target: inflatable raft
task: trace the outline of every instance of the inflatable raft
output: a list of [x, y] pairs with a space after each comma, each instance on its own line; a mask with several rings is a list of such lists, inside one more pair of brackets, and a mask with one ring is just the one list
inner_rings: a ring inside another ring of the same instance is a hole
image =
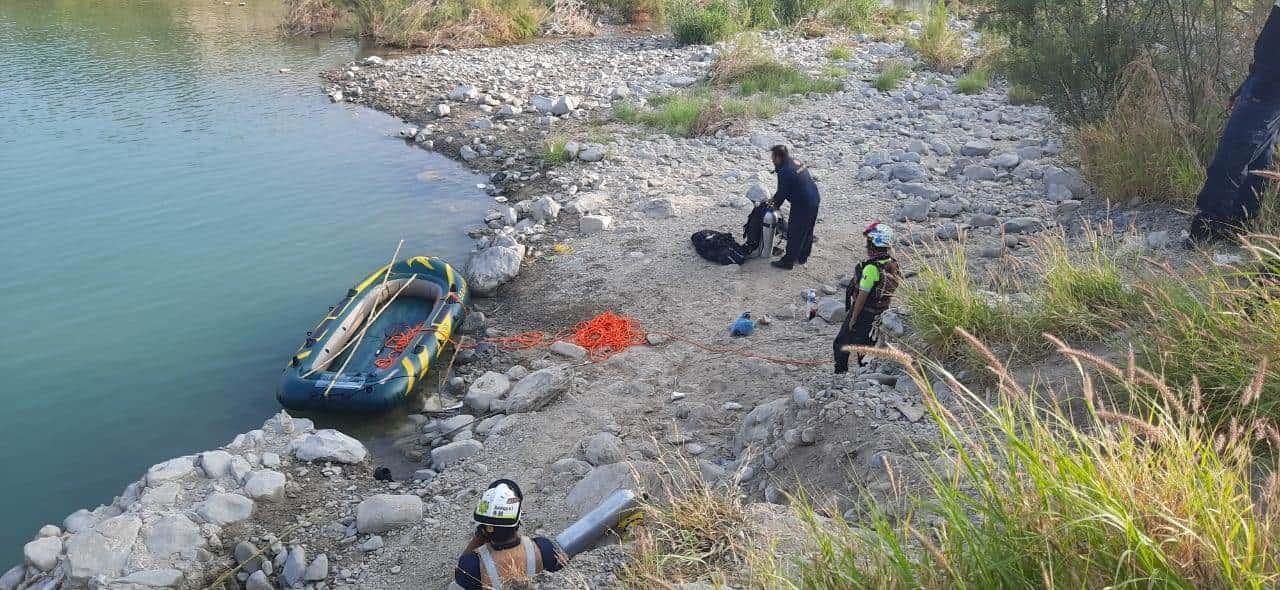
[[381, 412], [402, 403], [444, 348], [453, 330], [463, 321], [470, 298], [465, 279], [440, 258], [418, 256], [381, 268], [349, 290], [346, 295], [307, 336], [285, 370], [277, 398], [288, 409], [355, 413]]

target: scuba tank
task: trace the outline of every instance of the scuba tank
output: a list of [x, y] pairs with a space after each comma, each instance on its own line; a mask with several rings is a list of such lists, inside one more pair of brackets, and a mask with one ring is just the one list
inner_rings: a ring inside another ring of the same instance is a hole
[[751, 252], [751, 256], [755, 258], [763, 258], [767, 259], [771, 257], [778, 237], [780, 216], [777, 211], [772, 207], [766, 206], [761, 221], [760, 230], [757, 247]]

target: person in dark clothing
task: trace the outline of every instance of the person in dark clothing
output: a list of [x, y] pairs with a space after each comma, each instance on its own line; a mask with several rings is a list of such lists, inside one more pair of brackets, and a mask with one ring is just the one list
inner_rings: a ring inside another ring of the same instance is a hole
[[782, 258], [771, 263], [776, 268], [791, 269], [796, 263], [805, 264], [811, 252], [813, 239], [813, 230], [816, 222], [820, 201], [818, 188], [806, 168], [791, 157], [786, 146], [776, 144], [771, 150], [772, 159], [778, 179], [778, 188], [772, 200], [772, 204], [775, 209], [780, 208], [784, 202], [791, 202], [790, 220], [787, 230], [787, 241], [786, 250]]
[[[872, 223], [864, 231], [868, 259], [858, 265], [845, 295], [846, 318], [833, 344], [835, 374], [848, 373], [851, 353], [843, 349], [847, 346], [872, 346], [877, 343], [873, 333], [878, 317], [888, 308], [894, 291], [900, 280], [900, 271], [890, 252], [893, 239], [892, 228], [878, 223]], [[857, 360], [860, 365], [864, 355], [859, 354]]]
[[1191, 221], [1190, 233], [1193, 244], [1231, 238], [1247, 220], [1257, 215], [1261, 206], [1260, 197], [1265, 188], [1266, 179], [1251, 173], [1256, 170], [1268, 170], [1272, 167], [1276, 142], [1280, 135], [1280, 0], [1276, 0], [1267, 22], [1255, 44], [1254, 60], [1248, 76], [1233, 99], [1233, 110], [1225, 128], [1214, 158], [1207, 171], [1206, 181], [1197, 199], [1198, 212]]
[[472, 519], [478, 524], [476, 532], [458, 561], [449, 590], [508, 590], [528, 581], [539, 572], [560, 570], [568, 559], [553, 541], [544, 537], [527, 537], [519, 533], [520, 508], [523, 497], [518, 485], [511, 480], [501, 479], [492, 483], [482, 496]]

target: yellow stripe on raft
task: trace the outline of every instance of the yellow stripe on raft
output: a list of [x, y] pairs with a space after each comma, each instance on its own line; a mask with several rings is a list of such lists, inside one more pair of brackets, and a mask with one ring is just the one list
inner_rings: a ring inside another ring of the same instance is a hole
[[412, 258], [408, 262], [408, 266], [411, 266], [415, 263], [421, 264], [430, 270], [435, 270], [433, 266], [429, 257], [421, 256], [417, 256]]
[[306, 350], [298, 354], [297, 354], [295, 358], [300, 361], [306, 358], [311, 354], [312, 350]]
[[402, 363], [409, 380], [406, 388], [406, 392], [412, 391], [415, 381], [415, 374], [413, 370], [413, 366], [409, 358], [402, 358]]
[[446, 264], [445, 267], [447, 282], [448, 285], [451, 289], [455, 283], [453, 270], [450, 265]]
[[448, 341], [451, 334], [452, 326], [452, 315], [446, 315], [438, 325], [435, 333], [438, 344], [438, 349], [443, 350], [444, 343]]
[[390, 270], [390, 264], [382, 267], [367, 278], [361, 283], [355, 287], [357, 293], [361, 292], [370, 286], [375, 281]]

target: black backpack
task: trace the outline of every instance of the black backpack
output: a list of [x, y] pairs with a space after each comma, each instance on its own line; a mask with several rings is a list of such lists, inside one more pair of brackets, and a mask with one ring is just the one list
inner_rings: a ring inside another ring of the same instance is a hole
[[747, 254], [751, 251], [744, 246], [738, 244], [730, 234], [713, 230], [700, 230], [690, 237], [696, 252], [703, 258], [721, 265], [742, 264], [748, 259]]

